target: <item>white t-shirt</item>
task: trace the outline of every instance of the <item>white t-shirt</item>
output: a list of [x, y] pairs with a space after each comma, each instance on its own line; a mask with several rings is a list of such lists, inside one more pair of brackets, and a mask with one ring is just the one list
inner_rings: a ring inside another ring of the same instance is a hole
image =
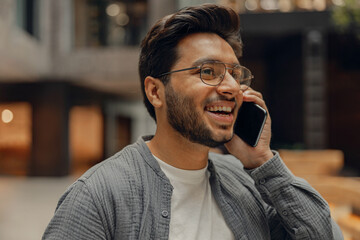
[[234, 239], [233, 234], [225, 222], [224, 218], [212, 194], [209, 179], [210, 174], [207, 170], [207, 167], [199, 170], [184, 170], [176, 168], [164, 162], [155, 156], [162, 170], [169, 179], [173, 187], [174, 187], [171, 202], [171, 214], [169, 239], [174, 240], [192, 240], [190, 239], [203, 240]]

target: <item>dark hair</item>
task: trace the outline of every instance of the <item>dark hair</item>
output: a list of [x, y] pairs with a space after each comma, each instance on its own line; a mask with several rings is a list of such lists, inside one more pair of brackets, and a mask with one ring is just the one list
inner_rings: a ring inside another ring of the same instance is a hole
[[[156, 77], [161, 74], [169, 71], [178, 59], [177, 50], [177, 45], [180, 40], [190, 34], [201, 32], [208, 32], [217, 34], [230, 44], [238, 58], [240, 58], [242, 51], [242, 43], [240, 37], [240, 22], [238, 14], [230, 8], [225, 7], [213, 4], [204, 4], [199, 6], [184, 8], [173, 14], [167, 16], [159, 20], [151, 29], [147, 34], [141, 44], [141, 49], [139, 63], [139, 70], [141, 85], [145, 106], [152, 117], [156, 120], [155, 112], [154, 108], [147, 98], [145, 92], [144, 85], [144, 81], [147, 76], [151, 76]], [[170, 78], [168, 74], [159, 79], [166, 85]]]

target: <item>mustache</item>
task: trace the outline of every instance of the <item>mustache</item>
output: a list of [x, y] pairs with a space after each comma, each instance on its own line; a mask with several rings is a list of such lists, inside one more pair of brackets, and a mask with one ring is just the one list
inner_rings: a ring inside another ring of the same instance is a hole
[[204, 103], [205, 105], [209, 104], [213, 102], [220, 101], [224, 101], [235, 102], [236, 106], [237, 104], [235, 98], [228, 98], [225, 96], [220, 95], [220, 96], [213, 97], [206, 99]]

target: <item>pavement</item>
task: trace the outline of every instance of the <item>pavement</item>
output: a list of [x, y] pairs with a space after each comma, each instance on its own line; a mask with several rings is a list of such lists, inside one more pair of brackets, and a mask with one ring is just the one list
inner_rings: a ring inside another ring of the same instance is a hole
[[40, 240], [46, 227], [53, 215], [58, 201], [60, 197], [65, 191], [70, 184], [76, 180], [76, 177], [71, 176], [67, 177], [55, 178], [31, 177], [16, 177], [0, 176], [0, 240]]

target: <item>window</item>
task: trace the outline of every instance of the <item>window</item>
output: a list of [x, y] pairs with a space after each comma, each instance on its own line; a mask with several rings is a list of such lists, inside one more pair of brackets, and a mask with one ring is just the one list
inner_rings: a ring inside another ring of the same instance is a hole
[[111, 1], [97, 0], [74, 0], [75, 18], [75, 45], [78, 47], [111, 46], [132, 45], [138, 45], [145, 34], [147, 29], [147, 4], [146, 0], [116, 0]]
[[32, 126], [32, 109], [30, 104], [26, 102], [14, 102], [10, 103], [4, 103], [0, 104], [0, 174], [13, 175], [26, 175], [30, 158], [32, 141], [32, 134], [31, 130]]
[[38, 38], [38, 15], [39, 17], [38, 10], [38, 0], [17, 0], [16, 3], [16, 22], [18, 26], [27, 32], [31, 35], [37, 38]]

